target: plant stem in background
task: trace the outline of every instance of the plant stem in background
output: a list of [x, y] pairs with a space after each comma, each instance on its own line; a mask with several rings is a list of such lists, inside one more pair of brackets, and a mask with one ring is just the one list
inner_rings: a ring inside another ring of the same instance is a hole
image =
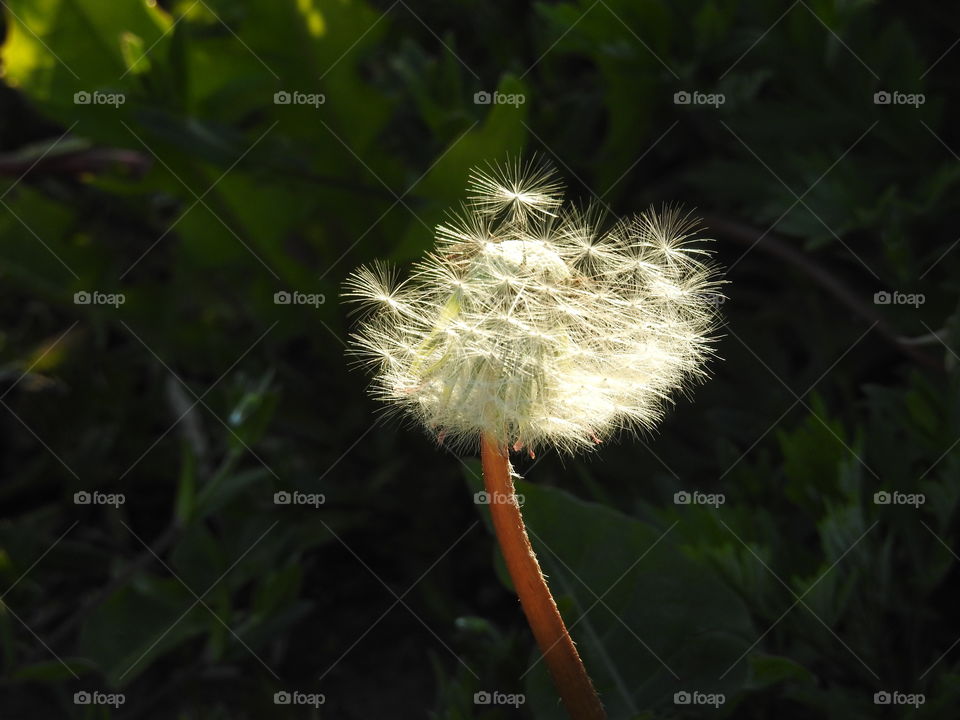
[[489, 505], [497, 538], [522, 607], [568, 713], [573, 720], [604, 720], [606, 715], [591, 681], [556, 605], [529, 540], [515, 494], [507, 450], [485, 435], [481, 442], [481, 454], [485, 487], [490, 499]]

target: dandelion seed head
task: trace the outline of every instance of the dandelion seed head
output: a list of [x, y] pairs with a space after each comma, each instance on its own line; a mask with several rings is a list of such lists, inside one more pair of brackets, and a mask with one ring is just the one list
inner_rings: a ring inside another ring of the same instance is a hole
[[622, 430], [650, 430], [662, 419], [674, 393], [705, 377], [705, 362], [711, 355], [720, 282], [699, 239], [697, 223], [674, 208], [653, 209], [603, 231], [597, 209], [562, 209], [562, 188], [551, 170], [518, 162], [471, 173], [466, 207], [437, 228], [437, 248], [415, 264], [409, 279], [401, 283], [384, 264], [356, 270], [346, 281], [343, 295], [363, 309], [351, 342], [351, 353], [374, 371], [373, 392], [392, 409], [406, 413], [447, 443], [474, 444], [484, 434], [506, 447], [538, 449], [548, 445], [567, 451], [590, 448]]

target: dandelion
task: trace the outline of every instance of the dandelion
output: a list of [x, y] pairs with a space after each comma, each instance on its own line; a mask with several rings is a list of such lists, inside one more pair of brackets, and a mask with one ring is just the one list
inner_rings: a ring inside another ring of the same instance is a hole
[[[402, 282], [384, 264], [360, 269], [347, 278], [343, 295], [361, 306], [362, 317], [353, 338], [352, 353], [374, 369], [373, 391], [389, 409], [408, 414], [442, 442], [465, 446], [480, 444], [486, 487], [492, 497], [513, 497], [509, 449], [533, 453], [547, 446], [567, 452], [593, 448], [620, 431], [650, 431], [662, 418], [674, 393], [705, 377], [704, 362], [711, 354], [720, 284], [697, 238], [698, 223], [676, 209], [652, 210], [605, 230], [598, 210], [563, 207], [561, 185], [549, 167], [516, 163], [471, 172], [467, 203], [436, 229], [436, 246]], [[491, 505], [495, 528], [525, 611], [570, 714], [575, 718], [601, 718], [603, 711], [533, 555], [516, 503]]]

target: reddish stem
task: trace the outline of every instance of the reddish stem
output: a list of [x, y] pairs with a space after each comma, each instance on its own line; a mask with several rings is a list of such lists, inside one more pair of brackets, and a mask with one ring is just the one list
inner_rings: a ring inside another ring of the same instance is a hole
[[528, 537], [516, 498], [507, 451], [489, 438], [483, 437], [481, 441], [481, 456], [486, 490], [490, 498], [490, 509], [497, 538], [522, 607], [568, 713], [573, 720], [605, 720], [606, 714], [552, 596]]

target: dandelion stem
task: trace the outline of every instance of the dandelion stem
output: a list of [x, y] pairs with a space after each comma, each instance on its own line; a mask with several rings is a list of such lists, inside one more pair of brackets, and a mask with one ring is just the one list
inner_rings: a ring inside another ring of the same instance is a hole
[[497, 538], [522, 607], [568, 713], [573, 720], [604, 720], [606, 715], [577, 650], [559, 612], [529, 540], [515, 494], [507, 448], [502, 448], [493, 438], [483, 436], [481, 447], [481, 454], [486, 491], [491, 499], [489, 505]]

